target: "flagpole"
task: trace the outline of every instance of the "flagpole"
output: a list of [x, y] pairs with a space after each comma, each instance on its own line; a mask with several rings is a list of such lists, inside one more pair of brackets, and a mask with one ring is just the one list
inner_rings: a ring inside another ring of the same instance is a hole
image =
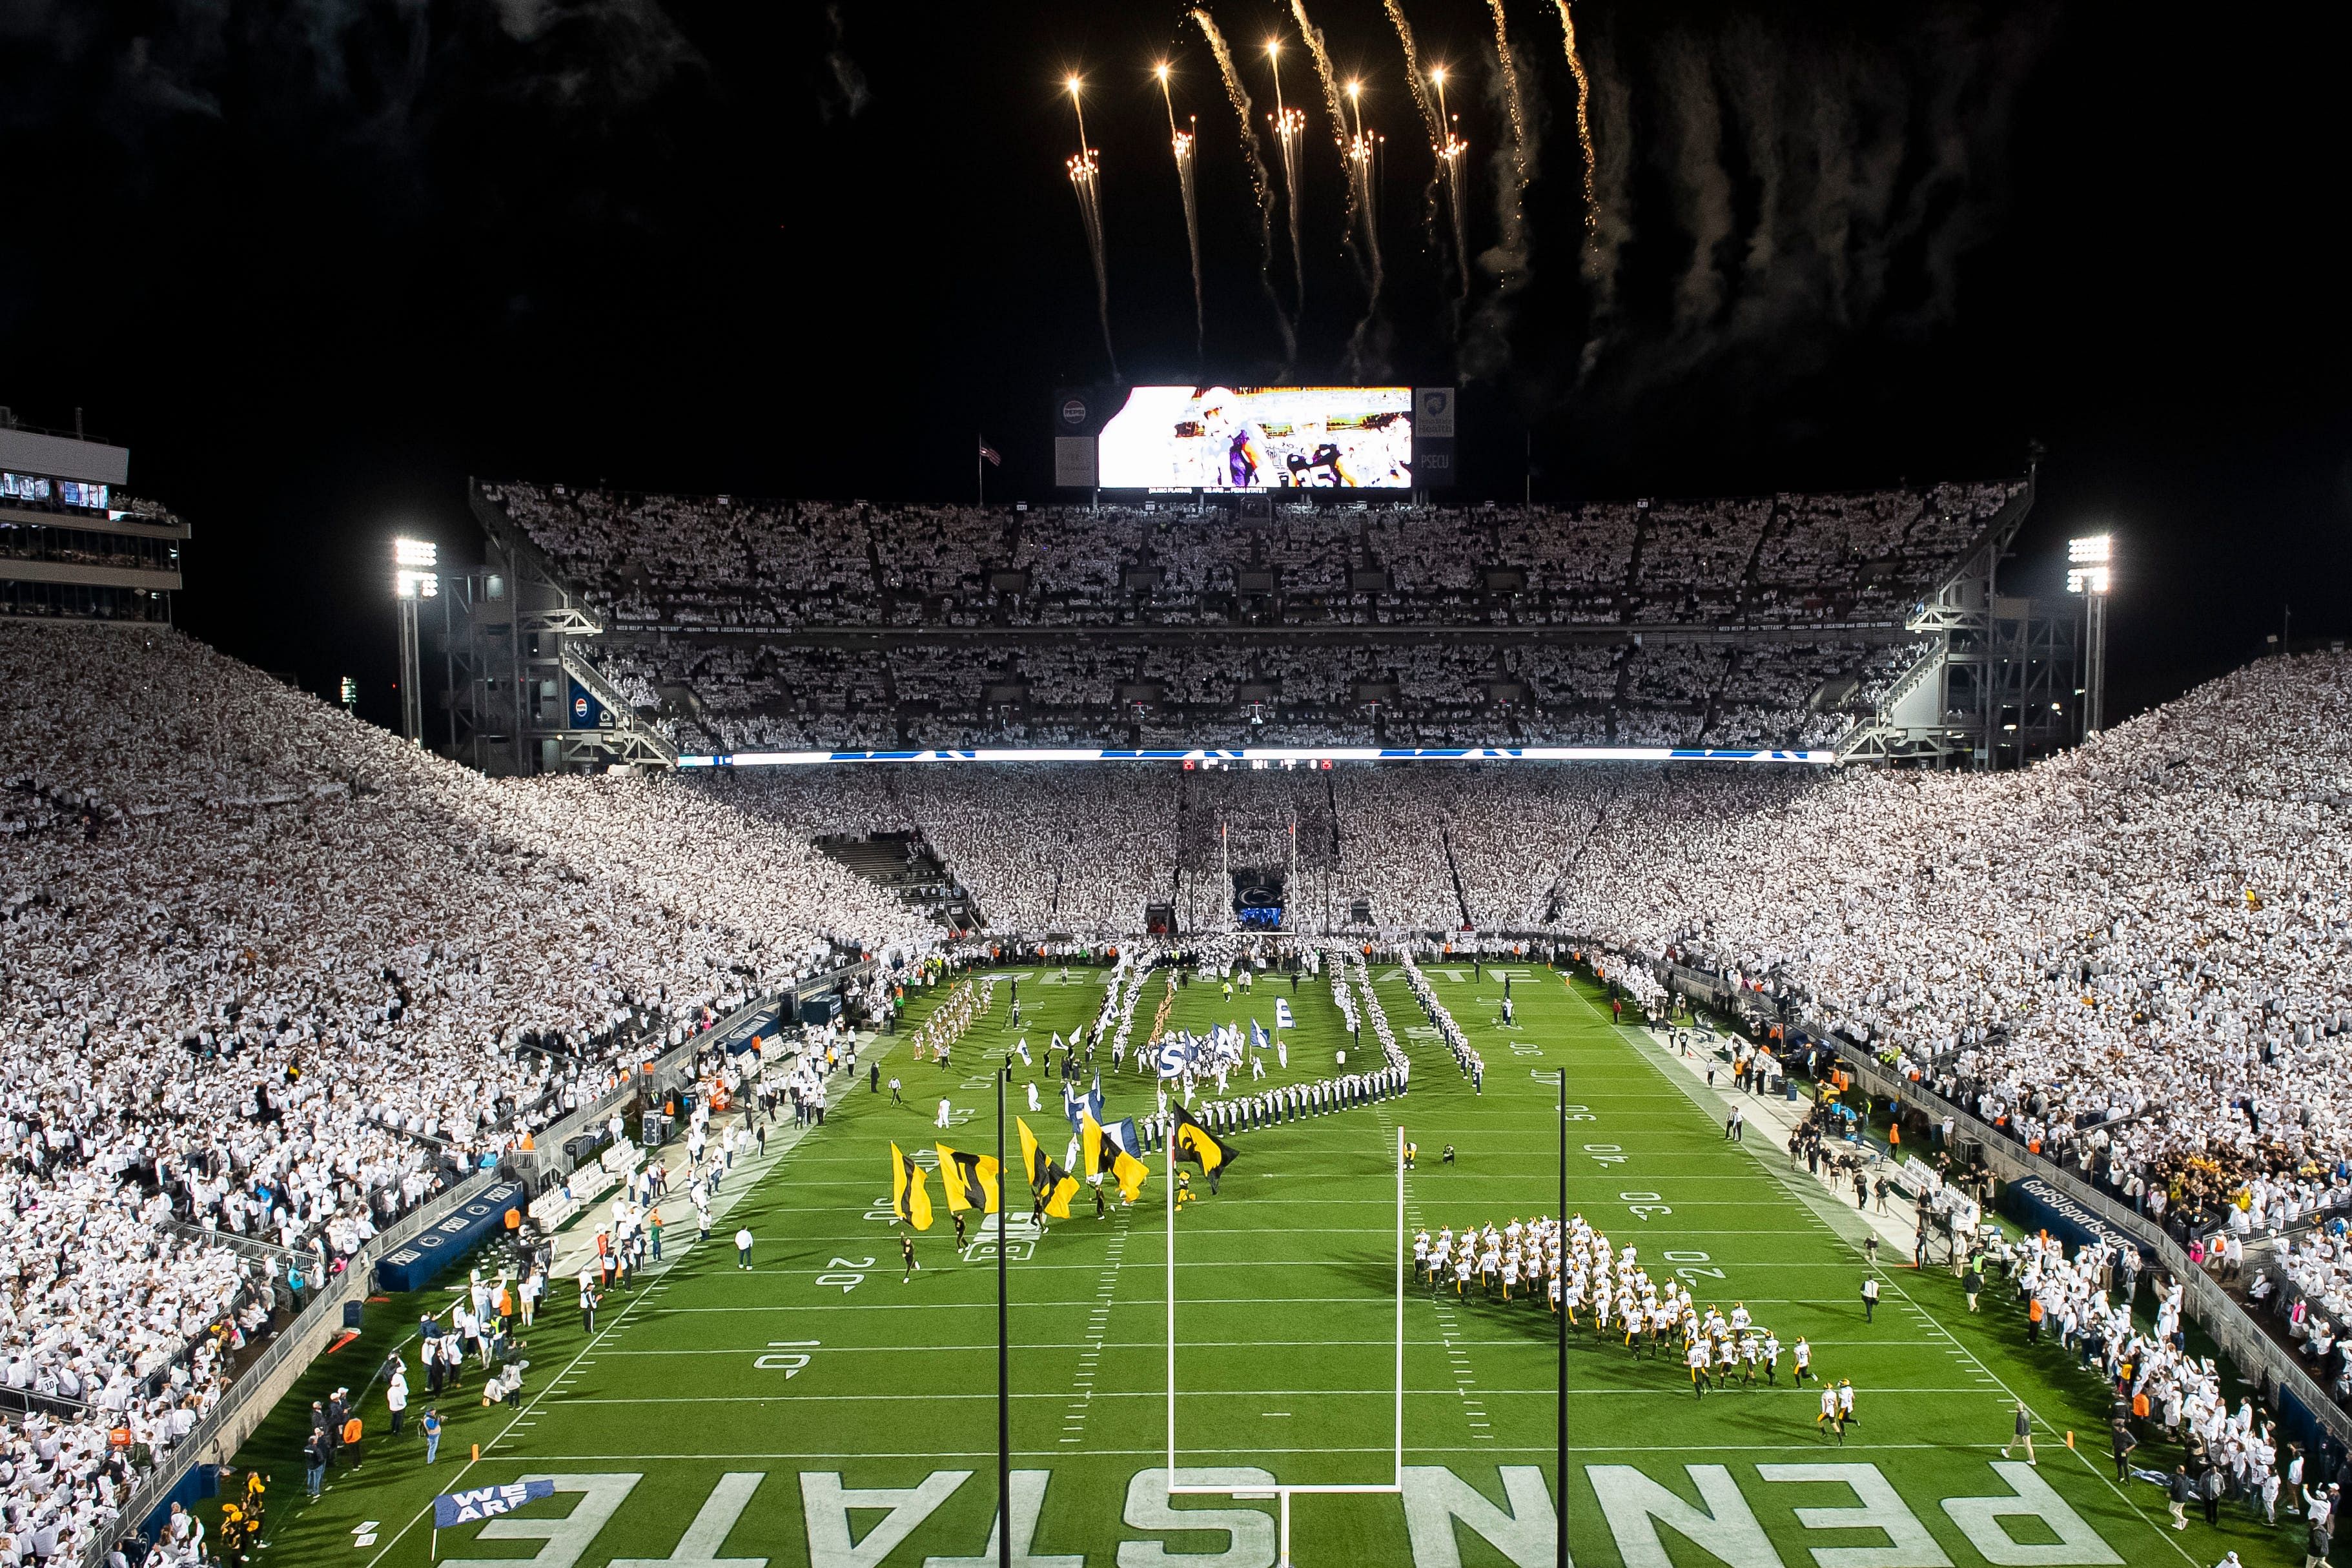
[[[1558, 1381], [1557, 1484], [1556, 1568], [1570, 1568], [1567, 1521], [1567, 1502], [1569, 1479], [1568, 1344], [1566, 1303], [1564, 1298], [1555, 1314], [1558, 1341], [1557, 1369]], [[1559, 1210], [1556, 1218], [1564, 1239], [1567, 1213], [1567, 1120], [1566, 1104], [1567, 1070], [1564, 1064], [1559, 1071], [1559, 1103], [1556, 1109], [1559, 1140]], [[1563, 1270], [1565, 1260], [1563, 1239]]]
[[996, 1082], [999, 1228], [997, 1253], [997, 1326], [998, 1337], [997, 1462], [999, 1494], [997, 1560], [999, 1568], [1011, 1568], [1010, 1527], [1009, 1330], [1007, 1302], [1008, 1215], [1003, 1196], [1005, 1082], [1010, 1073], [1009, 1061], [1000, 1067]]
[[1167, 1416], [1168, 1435], [1168, 1473], [1171, 1485], [1177, 1480], [1175, 1381], [1176, 1357], [1173, 1317], [1175, 1305], [1174, 1226], [1177, 1190], [1173, 1152], [1173, 1118], [1167, 1112], [1161, 1112], [1165, 1123], [1163, 1146], [1167, 1203], [1166, 1265], [1168, 1312], [1167, 1370], [1169, 1395]]
[[984, 436], [976, 436], [975, 463], [976, 487], [978, 505], [984, 508], [984, 459], [980, 449], [985, 446]]

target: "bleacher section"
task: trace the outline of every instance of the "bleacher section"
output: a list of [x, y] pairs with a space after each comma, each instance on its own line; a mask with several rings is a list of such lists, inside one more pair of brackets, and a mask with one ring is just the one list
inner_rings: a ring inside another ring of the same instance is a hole
[[1290, 509], [1254, 523], [1179, 504], [1031, 510], [646, 497], [521, 484], [483, 487], [480, 502], [534, 545], [602, 620], [604, 634], [577, 644], [604, 684], [677, 750], [727, 753], [1007, 745], [1144, 746], [1554, 744], [1828, 747], [1870, 714], [1888, 686], [1937, 645], [1904, 622], [1999, 523], [2013, 528], [2028, 491], [2022, 480], [1833, 495], [1549, 507], [1375, 505]]

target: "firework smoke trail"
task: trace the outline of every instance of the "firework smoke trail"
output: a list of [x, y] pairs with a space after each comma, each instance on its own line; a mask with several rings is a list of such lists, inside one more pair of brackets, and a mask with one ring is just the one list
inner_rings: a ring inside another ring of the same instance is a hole
[[1301, 111], [1286, 108], [1282, 101], [1279, 74], [1279, 40], [1269, 43], [1267, 52], [1273, 76], [1276, 111], [1272, 119], [1284, 172], [1296, 290], [1294, 323], [1303, 321], [1304, 301], [1303, 248], [1301, 218], [1300, 144], [1306, 119]]
[[1459, 299], [1466, 300], [1469, 289], [1471, 259], [1468, 247], [1463, 178], [1467, 145], [1453, 130], [1453, 122], [1447, 114], [1444, 95], [1446, 74], [1442, 67], [1432, 73], [1438, 120], [1443, 129], [1442, 139], [1436, 145], [1439, 175], [1444, 182], [1459, 274]]
[[1243, 147], [1247, 158], [1261, 219], [1261, 284], [1275, 311], [1277, 329], [1284, 344], [1282, 379], [1287, 380], [1296, 359], [1296, 339], [1293, 325], [1284, 311], [1271, 279], [1273, 205], [1269, 174], [1262, 156], [1252, 101], [1240, 78], [1228, 44], [1207, 11], [1197, 7], [1190, 12], [1210, 47], [1238, 121]]
[[1351, 81], [1346, 85], [1352, 127], [1345, 150], [1356, 212], [1349, 236], [1356, 245], [1359, 266], [1365, 274], [1367, 309], [1351, 334], [1348, 356], [1350, 373], [1360, 380], [1387, 374], [1386, 352], [1381, 345], [1387, 335], [1380, 319], [1385, 267], [1379, 242], [1373, 172], [1379, 137], [1364, 129], [1360, 109], [1360, 82]]
[[1311, 23], [1303, 0], [1290, 0], [1291, 10], [1316, 69], [1331, 127], [1349, 179], [1345, 239], [1367, 293], [1367, 311], [1351, 334], [1349, 356], [1350, 374], [1361, 375], [1370, 368], [1364, 361], [1365, 347], [1378, 318], [1383, 275], [1371, 208], [1372, 141], [1363, 133], [1359, 103], [1360, 83], [1349, 82], [1343, 95], [1322, 31]]
[[1196, 311], [1196, 361], [1204, 351], [1204, 308], [1197, 207], [1194, 152], [1197, 139], [1197, 120], [1193, 120], [1186, 129], [1179, 129], [1173, 113], [1169, 66], [1160, 64], [1155, 73], [1162, 88], [1186, 225]]
[[1511, 314], [1510, 300], [1526, 287], [1528, 258], [1524, 201], [1534, 173], [1535, 148], [1529, 114], [1507, 33], [1504, 0], [1487, 0], [1495, 26], [1496, 54], [1511, 142], [1496, 166], [1497, 244], [1481, 260], [1496, 279], [1495, 292], [1479, 309], [1473, 340], [1465, 355], [1465, 368], [1474, 375], [1492, 375], [1509, 361], [1507, 333]]
[[[1398, 0], [1383, 0], [1385, 10], [1400, 39], [1406, 68], [1408, 86], [1426, 130], [1434, 158], [1431, 177], [1423, 192], [1423, 224], [1427, 243], [1433, 252], [1438, 250], [1435, 219], [1443, 174], [1443, 157], [1447, 137], [1442, 112], [1434, 107], [1420, 65], [1416, 38]], [[1436, 77], [1442, 82], [1442, 70]]]
[[1599, 218], [1595, 193], [1594, 152], [1590, 128], [1591, 83], [1577, 44], [1576, 30], [1570, 0], [1555, 0], [1563, 29], [1567, 59], [1577, 87], [1576, 122], [1580, 153], [1586, 234], [1590, 236], [1599, 228]]
[[1066, 162], [1089, 244], [1097, 287], [1098, 317], [1112, 379], [1117, 381], [1118, 373], [1108, 325], [1107, 261], [1099, 195], [1099, 154], [1087, 143], [1078, 80], [1072, 77], [1067, 85], [1076, 115], [1079, 143], [1078, 152]]
[[1311, 24], [1302, 0], [1291, 0], [1291, 9], [1316, 68], [1323, 92], [1335, 141], [1345, 151], [1349, 138], [1349, 118], [1322, 32]]

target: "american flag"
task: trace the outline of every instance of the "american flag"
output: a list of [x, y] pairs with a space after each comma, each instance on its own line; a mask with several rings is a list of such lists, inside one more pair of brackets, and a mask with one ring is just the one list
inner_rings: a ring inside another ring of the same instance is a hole
[[987, 444], [983, 435], [979, 440], [978, 455], [992, 465], [1001, 466], [1001, 455]]

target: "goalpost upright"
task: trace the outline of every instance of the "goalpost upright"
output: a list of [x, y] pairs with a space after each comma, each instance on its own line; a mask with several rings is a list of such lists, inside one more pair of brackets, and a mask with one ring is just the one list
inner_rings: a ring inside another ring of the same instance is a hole
[[1404, 1404], [1405, 1170], [1403, 1126], [1398, 1126], [1393, 1155], [1396, 1179], [1394, 1291], [1393, 1397], [1391, 1476], [1386, 1483], [1324, 1484], [1277, 1484], [1272, 1487], [1187, 1486], [1180, 1483], [1177, 1463], [1176, 1416], [1175, 1244], [1176, 1179], [1172, 1113], [1164, 1147], [1167, 1192], [1167, 1373], [1168, 1495], [1172, 1496], [1225, 1496], [1239, 1500], [1276, 1500], [1278, 1503], [1279, 1555], [1276, 1568], [1293, 1568], [1290, 1548], [1291, 1498], [1296, 1494], [1401, 1494]]

